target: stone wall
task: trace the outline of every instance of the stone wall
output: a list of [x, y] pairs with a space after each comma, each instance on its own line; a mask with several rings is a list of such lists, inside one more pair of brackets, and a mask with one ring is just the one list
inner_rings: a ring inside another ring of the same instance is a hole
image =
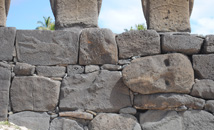
[[60, 31], [20, 30], [13, 28], [8, 28], [0, 27], [0, 120], [7, 120], [21, 126], [25, 126], [33, 130], [99, 130], [164, 130], [168, 129], [172, 130], [214, 130], [214, 53], [214, 35], [209, 35], [205, 37], [186, 33], [158, 33], [152, 30], [142, 31], [131, 31], [116, 35], [108, 29], [91, 28], [82, 30]]

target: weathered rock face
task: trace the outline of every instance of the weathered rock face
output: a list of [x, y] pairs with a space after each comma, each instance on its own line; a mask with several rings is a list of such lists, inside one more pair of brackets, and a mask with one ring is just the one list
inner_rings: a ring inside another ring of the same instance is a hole
[[163, 35], [162, 38], [162, 50], [165, 52], [178, 52], [189, 55], [199, 53], [200, 50], [204, 40], [201, 38], [196, 37], [191, 35]]
[[214, 54], [211, 54], [207, 55], [193, 55], [193, 67], [195, 71], [196, 78], [203, 79], [210, 79], [214, 80], [214, 70], [213, 72], [214, 64]]
[[86, 66], [85, 67], [85, 73], [91, 73], [97, 71], [101, 70], [99, 69], [101, 68], [97, 65], [88, 65]]
[[50, 130], [85, 130], [80, 126], [79, 125], [76, 121], [69, 119], [61, 118], [57, 118], [53, 120], [52, 121], [50, 126]]
[[190, 95], [180, 94], [154, 94], [152, 95], [139, 95], [135, 96], [134, 102], [134, 106], [138, 109], [147, 109], [164, 110], [170, 110], [183, 111], [188, 109], [189, 108], [193, 109], [202, 110], [205, 104], [205, 100], [189, 96]]
[[93, 119], [89, 125], [89, 129], [92, 130], [141, 130], [141, 128], [136, 119], [136, 118], [130, 115], [124, 114], [107, 114], [101, 113]]
[[[13, 57], [14, 45], [16, 32], [16, 28], [10, 28], [12, 27], [8, 28], [2, 27], [0, 29], [0, 60], [12, 61]], [[2, 13], [1, 10], [2, 8], [0, 8], [0, 27], [1, 25], [1, 17], [2, 19], [1, 14]], [[6, 0], [1, 0], [0, 5], [0, 7], [2, 7], [1, 4], [1, 2], [8, 1]]]
[[122, 114], [129, 114], [134, 115], [138, 112], [137, 111], [135, 108], [131, 107], [126, 107], [128, 108], [124, 108], [120, 109], [119, 113]]
[[15, 124], [20, 126], [24, 126], [30, 129], [35, 130], [48, 130], [49, 128], [50, 116], [46, 113], [38, 113], [26, 111], [27, 112], [22, 112], [15, 114], [9, 116], [9, 122], [11, 122]]
[[9, 11], [10, 4], [11, 0], [1, 0], [0, 3], [0, 8], [1, 6], [0, 11], [0, 27], [5, 27], [6, 25], [7, 16]]
[[116, 40], [118, 45], [119, 51], [119, 58], [125, 59], [123, 58], [129, 58], [133, 56], [143, 56], [148, 55], [159, 54], [161, 49], [160, 48], [160, 37], [156, 31], [151, 30], [147, 30], [145, 31], [131, 31], [120, 34], [116, 36]]
[[205, 39], [205, 42], [203, 50], [204, 49], [203, 51], [206, 53], [213, 53], [214, 51], [214, 35], [207, 35]]
[[8, 109], [9, 101], [9, 90], [10, 86], [11, 74], [10, 66], [6, 64], [0, 62], [0, 84], [1, 82], [0, 87], [0, 121], [6, 120], [7, 118]]
[[147, 23], [148, 29], [152, 29], [156, 30], [160, 32], [184, 32], [189, 32], [191, 31], [189, 19], [192, 11], [193, 5], [194, 0], [186, 0], [188, 1], [180, 0], [173, 1], [169, 0], [142, 0], [142, 3], [144, 15]]
[[122, 76], [120, 72], [114, 71], [111, 72], [106, 70], [101, 70], [103, 71], [97, 72], [99, 71], [87, 74], [79, 74], [69, 77], [65, 78], [62, 83], [60, 98], [60, 102], [59, 106], [61, 110], [72, 110], [81, 109], [92, 110], [98, 112], [117, 112], [122, 108], [129, 106], [131, 106], [131, 102], [129, 96], [129, 91], [127, 87], [123, 84], [122, 80]]
[[79, 60], [79, 64], [84, 65], [90, 65], [111, 64], [116, 64], [118, 60], [118, 54], [117, 45], [115, 39], [115, 37], [112, 31], [108, 29], [96, 29], [91, 28], [89, 29], [84, 29], [80, 37], [80, 49]]
[[91, 1], [85, 0], [78, 1], [74, 0], [50, 0], [53, 13], [55, 17], [56, 25], [56, 29], [71, 27], [77, 26], [80, 27], [97, 27], [98, 25], [98, 18], [102, 2], [102, 0], [89, 0]]
[[16, 40], [16, 44], [18, 61], [28, 63], [34, 65], [47, 65], [68, 64], [77, 64], [78, 52], [79, 43], [78, 45], [79, 37], [79, 32], [63, 31], [59, 31], [29, 30], [18, 30], [17, 33]]
[[89, 113], [85, 112], [77, 111], [72, 111], [70, 112], [60, 112], [59, 115], [61, 117], [68, 117], [80, 119], [88, 120], [92, 120], [93, 119], [93, 115]]
[[162, 93], [167, 93], [171, 92], [178, 93], [189, 93], [191, 89], [194, 82], [194, 74], [191, 63], [186, 56], [176, 53], [174, 54], [169, 54], [163, 55], [151, 56], [140, 58], [133, 60], [131, 64], [125, 67], [122, 72], [123, 72], [123, 80], [124, 82], [132, 91], [143, 94]]
[[84, 66], [74, 65], [69, 65], [67, 68], [68, 77], [69, 76], [71, 76], [76, 74], [80, 74], [84, 73]]
[[55, 66], [51, 67], [47, 66], [39, 66], [37, 67], [36, 68], [37, 74], [41, 76], [50, 77], [61, 77], [65, 76], [65, 74], [66, 68], [62, 66]]
[[41, 77], [15, 77], [12, 82], [11, 91], [11, 100], [14, 113], [15, 112], [30, 110], [33, 111], [53, 111], [55, 108], [58, 102], [60, 87], [60, 82], [51, 80], [49, 78]]
[[16, 63], [15, 67], [13, 68], [14, 70], [15, 75], [22, 76], [32, 76], [34, 74], [35, 70], [35, 66], [29, 64], [23, 63]]
[[214, 115], [214, 100], [210, 100], [208, 101], [207, 101], [205, 106], [205, 110], [213, 113]]
[[214, 99], [214, 81], [212, 80], [199, 80], [201, 81], [197, 81], [194, 85], [192, 90], [190, 94], [193, 96], [198, 97], [205, 99]]

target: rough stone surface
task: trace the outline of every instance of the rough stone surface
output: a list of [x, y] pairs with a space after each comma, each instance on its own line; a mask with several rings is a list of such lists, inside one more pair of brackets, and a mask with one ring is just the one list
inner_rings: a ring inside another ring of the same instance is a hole
[[62, 66], [50, 66], [52, 67], [46, 66], [38, 66], [37, 68], [36, 66], [36, 71], [39, 76], [52, 77], [61, 77], [65, 76], [65, 74], [66, 68]]
[[130, 115], [124, 114], [109, 114], [101, 113], [93, 119], [89, 125], [89, 129], [92, 130], [141, 130], [141, 128], [137, 121], [135, 117]]
[[129, 114], [134, 115], [138, 112], [137, 111], [135, 108], [131, 107], [126, 107], [128, 108], [124, 108], [120, 109], [119, 113], [122, 114]]
[[163, 55], [151, 56], [140, 58], [133, 60], [131, 64], [125, 67], [122, 72], [123, 72], [123, 80], [124, 82], [132, 91], [143, 94], [162, 93], [167, 93], [171, 92], [178, 93], [190, 93], [190, 91], [194, 82], [194, 74], [191, 63], [187, 57], [181, 54], [175, 53], [173, 54], [167, 54]]
[[84, 73], [84, 66], [74, 65], [69, 65], [67, 68], [68, 77], [69, 76], [71, 76], [75, 74], [80, 74]]
[[15, 114], [10, 115], [9, 118], [9, 122], [11, 122], [15, 124], [20, 126], [24, 126], [30, 129], [35, 130], [47, 130], [49, 129], [49, 125], [50, 117], [47, 113], [40, 113], [25, 111], [27, 112], [22, 112]]
[[88, 120], [92, 120], [93, 119], [93, 115], [89, 113], [85, 112], [77, 111], [74, 111], [70, 112], [61, 112], [60, 111], [59, 116], [64, 117], [69, 117], [83, 119]]
[[91, 73], [97, 71], [101, 70], [100, 69], [100, 67], [96, 65], [88, 65], [86, 66], [85, 67], [85, 73]]
[[142, 3], [144, 15], [146, 20], [148, 29], [152, 29], [156, 30], [160, 32], [190, 32], [191, 30], [190, 25], [190, 21], [189, 19], [192, 11], [193, 5], [194, 0], [186, 0], [188, 1], [180, 0], [173, 1], [169, 0], [142, 0]]
[[35, 66], [29, 64], [23, 63], [16, 63], [15, 67], [13, 69], [16, 76], [32, 76], [34, 74], [35, 70]]
[[62, 82], [60, 98], [60, 102], [59, 106], [61, 110], [72, 110], [83, 109], [90, 110], [98, 112], [117, 112], [122, 108], [129, 106], [131, 106], [131, 103], [129, 95], [129, 89], [123, 84], [122, 77], [121, 73], [116, 71], [111, 71], [103, 70], [99, 72], [95, 72], [87, 74], [78, 74], [70, 77], [66, 77]]
[[210, 79], [214, 80], [214, 54], [210, 54], [208, 55], [193, 55], [193, 67], [195, 71], [196, 78], [203, 79]]
[[151, 95], [139, 95], [135, 96], [134, 102], [134, 106], [138, 109], [146, 109], [163, 110], [170, 110], [183, 111], [188, 109], [188, 108], [200, 110], [203, 109], [203, 108], [205, 104], [205, 100], [189, 96], [190, 95], [182, 94], [155, 94]]
[[206, 102], [205, 109], [206, 111], [211, 112], [214, 114], [214, 100], [210, 100]]
[[131, 62], [131, 60], [129, 59], [125, 59], [127, 60], [119, 60], [118, 63], [120, 65], [124, 65], [132, 63]]
[[0, 8], [1, 6], [0, 11], [0, 27], [2, 27], [6, 26], [6, 24], [7, 16], [9, 11], [10, 5], [11, 0], [1, 0], [0, 3]]
[[214, 53], [214, 35], [208, 35], [205, 37], [205, 41], [204, 48], [203, 49], [204, 53]]
[[103, 69], [113, 71], [117, 71], [122, 70], [122, 66], [118, 65], [106, 64], [105, 64], [100, 68]]
[[69, 119], [61, 118], [57, 118], [53, 120], [52, 121], [50, 126], [50, 130], [84, 130], [76, 121]]
[[140, 115], [140, 123], [142, 127], [143, 130], [184, 130], [186, 129], [182, 129], [182, 119], [178, 114], [176, 111], [166, 111], [154, 110], [150, 110], [145, 113], [141, 114]]
[[108, 29], [91, 28], [89, 29], [84, 29], [80, 37], [80, 46], [79, 63], [82, 65], [93, 65], [112, 64], [116, 64], [118, 61], [118, 54], [117, 45], [115, 39], [115, 37], [112, 31]]
[[[15, 46], [14, 48], [15, 38], [16, 32], [16, 28], [11, 27], [7, 28], [4, 27], [0, 27], [0, 62], [2, 60], [8, 61], [12, 61], [13, 57], [13, 53]], [[1, 7], [0, 9], [0, 26], [1, 26], [1, 17], [2, 19], [1, 15], [2, 11], [1, 13], [2, 8]], [[1, 0], [2, 3], [4, 0]], [[0, 6], [2, 7], [1, 4], [0, 2]], [[6, 1], [8, 0], [5, 0]]]
[[47, 65], [68, 64], [75, 64], [77, 63], [78, 53], [79, 43], [78, 45], [79, 39], [79, 32], [71, 31], [57, 31], [37, 30], [18, 30], [17, 33], [16, 40], [16, 44], [18, 61], [31, 64], [34, 65]]
[[54, 81], [48, 78], [42, 77], [33, 77], [29, 76], [31, 77], [15, 77], [12, 82], [11, 91], [10, 96], [11, 94], [11, 99], [13, 111], [15, 112], [27, 110], [36, 111], [53, 111], [55, 108], [58, 102], [59, 93], [60, 89], [60, 82], [58, 81]]
[[7, 118], [8, 111], [9, 99], [9, 90], [10, 86], [11, 74], [10, 66], [6, 64], [0, 62], [0, 121], [6, 120]]
[[120, 34], [116, 36], [116, 40], [118, 45], [119, 51], [119, 58], [125, 59], [123, 58], [129, 58], [133, 56], [141, 56], [157, 54], [161, 53], [160, 50], [160, 37], [156, 31], [152, 30], [148, 30], [144, 31], [131, 31]]
[[204, 40], [201, 38], [195, 37], [197, 36], [187, 35], [163, 35], [162, 38], [162, 51], [165, 52], [177, 52], [189, 55], [199, 53], [200, 50]]
[[193, 96], [198, 97], [205, 99], [214, 99], [214, 81], [212, 80], [208, 80], [204, 79], [206, 80], [195, 81], [197, 82], [193, 85], [193, 88], [190, 94]]
[[74, 0], [50, 0], [53, 13], [55, 17], [56, 25], [56, 29], [70, 27], [76, 26], [85, 27], [97, 27], [98, 25], [98, 17], [100, 10], [102, 2], [102, 0], [89, 0], [91, 1], [85, 0], [78, 1]]

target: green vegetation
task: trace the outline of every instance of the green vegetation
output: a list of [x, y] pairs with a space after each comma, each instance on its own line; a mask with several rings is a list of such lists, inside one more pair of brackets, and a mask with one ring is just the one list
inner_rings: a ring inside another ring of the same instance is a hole
[[55, 22], [52, 22], [52, 18], [48, 17], [47, 19], [47, 17], [43, 17], [44, 21], [45, 22], [39, 21], [36, 23], [42, 25], [36, 28], [38, 30], [55, 30]]
[[146, 28], [145, 24], [136, 24], [134, 28], [131, 26], [132, 27], [128, 30], [129, 29], [124, 29], [125, 33], [126, 32], [134, 30], [146, 30]]
[[11, 125], [8, 121], [2, 121], [4, 122], [0, 122], [0, 125], [12, 126]]

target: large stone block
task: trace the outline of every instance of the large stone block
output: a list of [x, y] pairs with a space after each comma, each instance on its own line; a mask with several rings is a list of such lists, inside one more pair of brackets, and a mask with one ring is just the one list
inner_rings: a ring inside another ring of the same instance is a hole
[[184, 94], [154, 94], [152, 95], [139, 95], [135, 96], [134, 102], [134, 106], [138, 109], [144, 109], [161, 110], [170, 110], [183, 111], [188, 109], [188, 108], [192, 109], [196, 109], [199, 110], [203, 109], [203, 108], [205, 104], [205, 100], [198, 98], [192, 97], [188, 95]]
[[42, 77], [34, 77], [30, 76], [28, 77], [15, 77], [12, 82], [11, 91], [10, 93], [11, 97], [12, 107], [14, 112], [24, 111], [28, 110], [35, 111], [51, 111], [55, 110], [56, 105], [57, 107], [58, 102], [60, 87], [60, 83], [59, 81], [55, 81], [48, 78]]
[[92, 130], [141, 130], [141, 128], [135, 117], [127, 114], [109, 114], [101, 113], [94, 118], [89, 125], [89, 129]]
[[160, 48], [160, 38], [159, 34], [155, 31], [151, 30], [148, 30], [144, 31], [131, 31], [120, 34], [116, 36], [116, 40], [118, 45], [119, 51], [119, 58], [125, 59], [123, 58], [129, 58], [133, 56], [143, 56], [148, 55], [159, 54], [161, 49]]
[[214, 53], [214, 35], [207, 35], [205, 39], [205, 43], [203, 47], [203, 52], [206, 53]]
[[46, 113], [39, 113], [27, 111], [26, 112], [22, 112], [10, 115], [9, 118], [9, 122], [11, 122], [15, 124], [20, 126], [24, 126], [30, 129], [35, 130], [48, 130], [49, 128], [50, 116]]
[[48, 65], [67, 64], [76, 64], [77, 62], [78, 57], [79, 39], [79, 32], [71, 31], [57, 31], [37, 30], [18, 30], [17, 33], [16, 41], [16, 45], [18, 61], [31, 64], [34, 65]]
[[102, 70], [101, 72], [97, 71], [92, 73], [86, 74], [77, 74], [70, 77], [65, 78], [62, 83], [60, 98], [60, 102], [59, 106], [61, 110], [72, 110], [81, 109], [92, 110], [98, 112], [119, 112], [120, 109], [129, 106], [131, 106], [131, 101], [129, 95], [129, 89], [123, 84], [121, 72], [113, 71]]
[[15, 75], [20, 76], [32, 76], [35, 72], [35, 66], [29, 64], [23, 63], [16, 63], [15, 67], [13, 68]]
[[[9, 27], [11, 28], [0, 27], [0, 60], [11, 61], [12, 61], [13, 57], [13, 52], [15, 48], [14, 44], [15, 44], [16, 28]], [[1, 16], [0, 17], [0, 22], [1, 20]], [[1, 14], [1, 10], [0, 13]]]
[[8, 111], [9, 99], [9, 90], [10, 86], [11, 74], [11, 69], [9, 65], [5, 64], [0, 62], [0, 121], [8, 119], [7, 118]]
[[205, 109], [206, 111], [211, 112], [214, 114], [214, 100], [210, 100], [206, 102]]
[[74, 120], [63, 118], [54, 118], [56, 119], [52, 120], [50, 127], [50, 130], [85, 130]]
[[92, 28], [88, 29], [84, 29], [82, 32], [80, 39], [80, 46], [79, 63], [82, 65], [88, 65], [93, 64], [93, 65], [112, 64], [116, 64], [118, 60], [118, 54], [117, 45], [115, 39], [115, 37], [112, 31], [108, 29], [101, 29]]
[[143, 10], [145, 18], [147, 23], [148, 29], [152, 29], [156, 30], [160, 32], [190, 32], [191, 30], [190, 25], [190, 21], [189, 19], [192, 11], [193, 5], [194, 0], [142, 0]]
[[143, 94], [162, 93], [168, 93], [172, 92], [177, 93], [190, 93], [190, 91], [194, 82], [194, 74], [191, 63], [187, 57], [181, 54], [175, 53], [174, 54], [170, 54], [151, 56], [140, 58], [137, 59], [132, 61], [130, 65], [126, 66], [123, 70], [123, 80], [124, 82], [132, 91]]
[[39, 76], [52, 77], [61, 77], [65, 76], [66, 68], [62, 66], [37, 66], [36, 69], [36, 71]]
[[201, 49], [201, 47], [203, 43], [204, 39], [191, 35], [163, 35], [162, 38], [162, 51], [165, 52], [177, 52], [189, 55], [199, 53], [199, 52]]
[[195, 71], [196, 78], [203, 79], [210, 79], [214, 80], [214, 54], [210, 54], [208, 55], [193, 55], [193, 67]]
[[0, 11], [0, 27], [2, 27], [6, 26], [6, 24], [7, 16], [9, 11], [10, 5], [11, 0], [1, 0], [0, 3], [0, 8], [1, 6]]

